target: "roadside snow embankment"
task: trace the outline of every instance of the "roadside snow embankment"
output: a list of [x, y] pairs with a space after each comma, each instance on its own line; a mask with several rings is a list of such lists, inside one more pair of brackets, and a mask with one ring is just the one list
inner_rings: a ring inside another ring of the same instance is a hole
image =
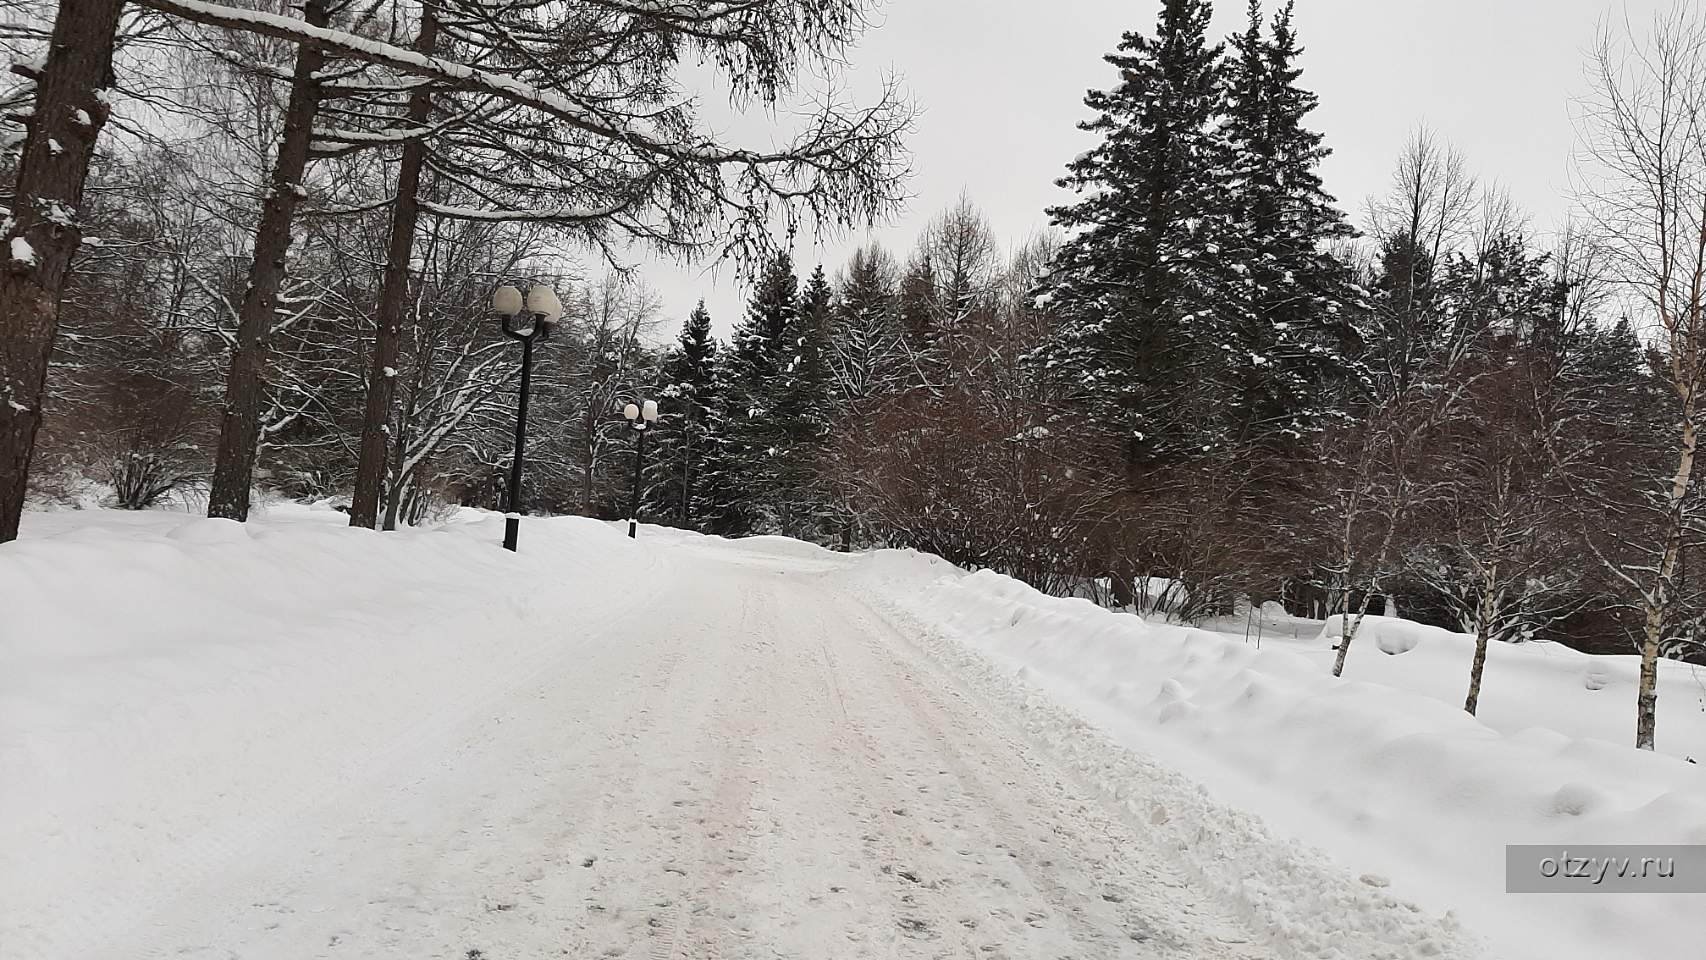
[[[1348, 869], [1432, 909], [1450, 909], [1501, 954], [1512, 957], [1690, 956], [1699, 946], [1700, 898], [1686, 895], [1510, 895], [1503, 892], [1505, 844], [1706, 843], [1706, 768], [1592, 737], [1586, 720], [1561, 731], [1520, 724], [1521, 706], [1499, 706], [1500, 728], [1491, 727], [1441, 699], [1391, 685], [1355, 679], [1358, 665], [1377, 657], [1386, 672], [1421, 666], [1452, 647], [1419, 656], [1436, 637], [1400, 637], [1397, 624], [1374, 624], [1343, 680], [1286, 645], [1255, 647], [1207, 630], [1155, 625], [1079, 600], [1047, 597], [1008, 577], [984, 572], [941, 577], [926, 588], [884, 590], [907, 614], [972, 648], [1040, 690], [1117, 741], [1207, 785], [1218, 801], [1255, 812], [1279, 832], [1324, 850]], [[1615, 685], [1621, 669], [1615, 658], [1517, 658], [1497, 650], [1482, 702], [1511, 697], [1534, 699], [1549, 688], [1540, 670], [1563, 671], [1584, 695], [1593, 676]], [[1399, 656], [1380, 652], [1382, 632], [1388, 646], [1411, 647]], [[1632, 712], [1632, 695], [1619, 703]]]
[[[455, 725], [553, 661], [566, 633], [611, 619], [630, 606], [647, 557], [605, 524], [572, 518], [524, 521], [520, 555], [500, 550], [502, 519], [470, 511], [447, 527], [383, 534], [349, 529], [340, 513], [283, 505], [246, 524], [160, 512], [91, 511], [27, 515], [23, 539], [0, 548], [0, 910], [0, 952], [18, 956], [79, 956], [137, 919], [136, 910], [179, 885], [185, 868], [243, 845], [283, 814], [328, 801], [429, 734], [419, 718]], [[57, 939], [80, 927], [84, 942]]]
[[[1496, 730], [1512, 735], [1537, 726], [1571, 737], [1604, 740], [1623, 747], [1633, 741], [1639, 657], [1591, 655], [1554, 643], [1494, 643], [1489, 647], [1477, 720]], [[1430, 696], [1455, 707], [1463, 704], [1474, 645], [1472, 636], [1401, 619], [1371, 616], [1365, 619], [1349, 654], [1345, 676]], [[1706, 762], [1706, 666], [1659, 660], [1658, 752]], [[1281, 635], [1268, 638], [1263, 644], [1291, 650], [1329, 671], [1341, 626], [1337, 617], [1328, 620], [1319, 633], [1293, 640]]]

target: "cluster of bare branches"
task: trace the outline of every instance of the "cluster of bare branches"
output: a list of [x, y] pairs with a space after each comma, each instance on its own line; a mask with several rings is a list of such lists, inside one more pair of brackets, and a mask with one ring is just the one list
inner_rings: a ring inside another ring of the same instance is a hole
[[[247, 513], [258, 457], [324, 398], [292, 395], [288, 333], [335, 309], [374, 319], [371, 350], [346, 326], [348, 352], [365, 356], [352, 523], [377, 525], [383, 500], [407, 492], [394, 457], [407, 455], [389, 433], [412, 308], [443, 290], [416, 269], [421, 241], [447, 221], [488, 225], [533, 253], [510, 266], [534, 277], [562, 271], [547, 262], [582, 250], [618, 269], [643, 248], [685, 259], [761, 254], [777, 224], [868, 225], [897, 207], [907, 169], [899, 142], [912, 114], [892, 85], [871, 105], [855, 107], [830, 97], [804, 108], [798, 128], [762, 150], [724, 142], [697, 118], [702, 91], [688, 89], [679, 75], [689, 62], [710, 62], [735, 104], [788, 102], [809, 66], [833, 70], [866, 25], [864, 0], [768, 0], [702, 5], [592, 0], [499, 5], [473, 0], [309, 0], [276, 8], [183, 0], [63, 0], [54, 12], [21, 0], [8, 8], [4, 43], [20, 54], [19, 83], [0, 94], [22, 127], [5, 235], [7, 264], [0, 302], [1, 443], [6, 463], [0, 539], [15, 537], [64, 298], [92, 225], [84, 191], [101, 159], [174, 148], [241, 169], [223, 195], [211, 178], [190, 190], [241, 236], [241, 282], [208, 298], [223, 307], [224, 387], [209, 496], [209, 513], [241, 520]], [[358, 263], [379, 279], [349, 277], [340, 242], [372, 239], [376, 220], [385, 240], [361, 247]], [[212, 96], [221, 123], [210, 132], [202, 101]]]

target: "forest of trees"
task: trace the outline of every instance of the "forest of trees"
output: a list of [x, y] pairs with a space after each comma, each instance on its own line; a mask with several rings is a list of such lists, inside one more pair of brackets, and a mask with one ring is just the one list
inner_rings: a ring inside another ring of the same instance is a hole
[[[244, 517], [251, 489], [350, 502], [353, 523], [391, 528], [459, 504], [501, 508], [518, 360], [483, 306], [494, 283], [538, 279], [565, 291], [566, 321], [538, 353], [525, 502], [535, 510], [617, 518], [626, 514], [635, 449], [622, 404], [655, 396], [663, 411], [647, 456], [641, 519], [720, 535], [788, 534], [840, 549], [904, 545], [1036, 585], [1191, 622], [1271, 599], [1316, 618], [1340, 615], [1339, 672], [1363, 616], [1387, 607], [1476, 636], [1465, 708], [1474, 713], [1488, 643], [1546, 641], [1644, 657], [1706, 658], [1706, 577], [1693, 466], [1706, 325], [1706, 20], [1679, 7], [1644, 34], [1606, 33], [1590, 59], [1595, 93], [1583, 106], [1591, 156], [1578, 218], [1543, 231], [1443, 139], [1421, 128], [1394, 158], [1389, 189], [1352, 217], [1325, 190], [1291, 5], [1249, 4], [1247, 29], [1217, 41], [1206, 0], [1165, 0], [1153, 29], [1127, 33], [1107, 59], [1113, 83], [1086, 96], [1095, 145], [1068, 165], [1051, 231], [1010, 247], [967, 197], [928, 220], [908, 252], [867, 244], [843, 264], [798, 264], [789, 250], [799, 221], [868, 226], [899, 208], [909, 107], [890, 91], [869, 108], [828, 104], [785, 149], [762, 155], [711, 142], [680, 97], [674, 70], [690, 50], [721, 65], [737, 102], [776, 100], [805, 61], [834, 59], [860, 32], [863, 4], [812, 0], [695, 7], [608, 1], [493, 7], [474, 0], [364, 6], [312, 0], [268, 19], [191, 0], [66, 0], [58, 22], [71, 7], [111, 8], [110, 64], [34, 61], [52, 14], [22, 0], [6, 0], [18, 87], [0, 95], [26, 135], [8, 138], [10, 271], [1, 431], [31, 498], [144, 508], [170, 497], [205, 498], [213, 516]], [[750, 281], [747, 307], [724, 341], [704, 308], [666, 318], [642, 281], [618, 270], [591, 281], [631, 243], [678, 256], [734, 256]], [[53, 354], [38, 391], [23, 340], [46, 325]], [[1653, 690], [1645, 683], [1638, 744], [1652, 746]], [[88, 183], [66, 173], [82, 149]], [[481, 47], [501, 33], [519, 49]]]

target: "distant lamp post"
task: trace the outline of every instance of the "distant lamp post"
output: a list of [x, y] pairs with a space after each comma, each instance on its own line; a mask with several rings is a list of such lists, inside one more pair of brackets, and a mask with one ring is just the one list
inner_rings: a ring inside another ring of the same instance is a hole
[[655, 400], [645, 400], [641, 406], [631, 402], [625, 405], [623, 412], [626, 419], [633, 425], [637, 432], [634, 479], [628, 534], [630, 538], [636, 538], [637, 518], [641, 500], [642, 470], [647, 427], [658, 420], [658, 408]]
[[505, 285], [494, 290], [491, 302], [492, 313], [501, 321], [504, 334], [522, 343], [522, 361], [513, 458], [509, 474], [503, 548], [516, 552], [522, 508], [522, 472], [532, 360], [532, 349], [534, 340], [546, 336], [562, 315], [562, 304], [554, 290], [546, 284], [533, 284], [524, 296], [517, 287]]

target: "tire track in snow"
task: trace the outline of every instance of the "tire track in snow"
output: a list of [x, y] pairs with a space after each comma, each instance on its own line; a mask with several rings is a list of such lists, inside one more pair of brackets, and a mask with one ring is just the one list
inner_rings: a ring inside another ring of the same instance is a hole
[[[1043, 930], [1060, 925], [1075, 957], [1119, 957], [1135, 949], [1156, 957], [1254, 957], [1239, 926], [1212, 903], [1192, 894], [1178, 875], [1161, 869], [1151, 858], [1134, 863], [1120, 855], [1149, 845], [1061, 784], [1059, 774], [992, 725], [974, 705], [943, 684], [943, 678], [917, 673], [918, 666], [899, 657], [886, 625], [867, 616], [862, 606], [825, 592], [818, 601], [836, 622], [856, 625], [874, 682], [857, 684], [863, 689], [881, 687], [884, 708], [860, 711], [860, 716], [902, 714], [920, 734], [912, 742], [931, 745], [921, 758], [933, 760], [961, 791], [959, 807], [967, 819], [974, 819], [1017, 876], [992, 875], [993, 883], [1028, 885], [1032, 906], [1003, 919]], [[879, 741], [862, 731], [870, 751], [884, 750]], [[1086, 886], [1082, 872], [1089, 869], [1095, 881]], [[888, 835], [902, 835], [891, 819]]]
[[1152, 848], [1169, 852], [1193, 884], [1236, 910], [1251, 928], [1263, 932], [1266, 950], [1279, 957], [1433, 958], [1467, 960], [1485, 957], [1484, 946], [1461, 930], [1452, 916], [1432, 917], [1413, 905], [1356, 881], [1315, 850], [1273, 838], [1255, 816], [1216, 804], [1199, 785], [1111, 741], [1103, 732], [963, 644], [926, 626], [896, 600], [868, 590], [848, 594], [848, 602], [865, 611], [909, 660], [933, 672], [951, 695], [990, 707], [982, 716], [1052, 759], [1068, 777], [1112, 803], [1127, 823], [1149, 835]]

